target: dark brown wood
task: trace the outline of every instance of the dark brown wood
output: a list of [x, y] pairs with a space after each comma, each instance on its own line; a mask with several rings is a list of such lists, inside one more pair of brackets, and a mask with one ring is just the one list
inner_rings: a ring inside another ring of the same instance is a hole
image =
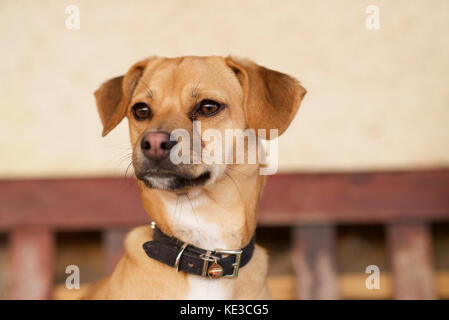
[[260, 206], [259, 219], [261, 223], [283, 225], [293, 223], [382, 223], [403, 220], [422, 220], [449, 221], [449, 170], [428, 171], [392, 172], [366, 173], [316, 174], [283, 174], [268, 177], [267, 187], [263, 195]]
[[293, 243], [292, 256], [296, 279], [296, 297], [303, 300], [339, 299], [338, 282], [338, 276], [336, 258], [336, 231], [334, 226], [308, 226], [306, 227], [294, 227], [292, 231], [293, 235], [292, 239]]
[[[404, 220], [449, 221], [449, 170], [429, 170], [423, 171], [371, 173], [314, 174], [281, 174], [269, 177], [260, 205], [259, 216], [260, 223], [266, 225], [281, 225], [299, 223], [381, 223]], [[48, 226], [59, 229], [98, 229], [137, 225], [150, 222], [142, 207], [134, 179], [114, 178], [92, 179], [28, 180], [0, 181], [0, 231], [19, 226]]]
[[0, 230], [12, 228], [19, 226], [47, 226], [59, 229], [85, 230], [90, 229], [100, 229], [138, 225], [148, 221], [149, 219], [143, 208], [134, 179], [114, 178], [98, 178], [96, 179], [66, 179], [44, 180], [29, 180], [23, 181], [17, 180], [0, 182]]
[[7, 298], [12, 299], [50, 299], [53, 280], [53, 265], [55, 245], [52, 231], [47, 229], [27, 228], [13, 230], [9, 235], [8, 248], [9, 252], [8, 267], [8, 285]]
[[387, 239], [390, 251], [392, 266], [394, 286], [394, 295], [396, 299], [436, 299], [433, 259], [433, 249], [430, 229], [427, 225], [421, 224], [394, 224], [387, 227]]
[[128, 234], [129, 229], [125, 228], [121, 228], [119, 229], [113, 229], [107, 230], [103, 232], [103, 248], [105, 255], [105, 269], [108, 274], [112, 272], [115, 268], [120, 259], [124, 253], [124, 242], [127, 232]]

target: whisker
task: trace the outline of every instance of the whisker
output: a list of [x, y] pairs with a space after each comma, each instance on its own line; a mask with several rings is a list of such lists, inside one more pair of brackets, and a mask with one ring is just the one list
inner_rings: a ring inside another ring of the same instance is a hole
[[127, 178], [128, 176], [127, 177], [128, 171], [132, 165], [132, 162], [130, 162], [127, 167], [125, 173], [124, 177]]
[[128, 159], [130, 159], [132, 156], [132, 152], [129, 152], [125, 154], [121, 156], [120, 156], [119, 160]]
[[126, 154], [121, 156], [116, 160], [113, 161], [117, 163], [115, 164], [119, 167], [121, 166], [123, 162], [128, 161], [132, 159], [132, 153], [128, 153]]
[[175, 211], [174, 213], [175, 219], [178, 219], [178, 214], [177, 216], [178, 208], [180, 201], [181, 196], [177, 194], [176, 193], [176, 198]]
[[232, 176], [230, 172], [226, 171], [228, 170], [226, 168], [224, 172], [225, 174], [232, 182], [237, 190], [237, 191], [239, 195], [240, 199], [242, 199], [241, 192], [236, 182]]
[[243, 176], [247, 178], [250, 177], [248, 174], [244, 173], [237, 169], [233, 167], [229, 166], [225, 169], [229, 169], [233, 171], [234, 172], [238, 173]]
[[186, 195], [186, 196], [190, 204], [192, 212], [193, 212], [198, 228], [199, 226], [199, 221], [197, 215], [195, 211], [192, 203], [190, 198], [189, 197], [187, 192]]

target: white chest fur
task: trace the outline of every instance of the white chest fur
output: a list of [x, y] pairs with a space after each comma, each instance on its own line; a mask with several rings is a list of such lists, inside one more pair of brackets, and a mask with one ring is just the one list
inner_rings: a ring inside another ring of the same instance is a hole
[[[225, 236], [225, 230], [223, 230], [223, 226], [213, 221], [219, 220], [218, 214], [227, 214], [218, 208], [212, 208], [207, 212], [208, 218], [204, 216], [204, 212], [198, 211], [198, 206], [209, 200], [203, 195], [199, 195], [194, 198], [185, 195], [181, 195], [175, 200], [165, 200], [164, 203], [166, 207], [167, 216], [166, 217], [174, 234], [180, 239], [198, 247], [209, 250], [214, 250], [220, 248], [227, 248], [228, 242]], [[218, 219], [213, 219], [215, 215]]]
[[[207, 217], [204, 216], [204, 212], [198, 211], [198, 207], [202, 205], [206, 201], [211, 201], [204, 195], [198, 195], [195, 197], [184, 196], [180, 196], [175, 200], [165, 200], [164, 203], [166, 207], [167, 217], [173, 232], [178, 238], [198, 247], [209, 250], [213, 250], [219, 248], [227, 249], [229, 242], [226, 238], [226, 233], [222, 224], [216, 222], [220, 215], [224, 215], [227, 213], [218, 207], [212, 208], [207, 213]], [[225, 300], [233, 298], [234, 284], [233, 279], [209, 279], [194, 275], [188, 275], [189, 288], [184, 299], [191, 299], [193, 300], [204, 299]]]
[[189, 285], [189, 289], [186, 295], [185, 299], [198, 300], [204, 299], [211, 300], [227, 300], [232, 299], [234, 290], [233, 285], [234, 287], [233, 279], [208, 279], [193, 275], [188, 276]]

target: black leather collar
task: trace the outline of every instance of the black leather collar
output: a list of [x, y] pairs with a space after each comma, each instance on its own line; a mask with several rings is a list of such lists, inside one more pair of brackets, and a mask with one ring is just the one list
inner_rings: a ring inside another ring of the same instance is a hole
[[238, 276], [239, 269], [247, 264], [251, 260], [255, 245], [255, 234], [252, 238], [249, 244], [242, 249], [237, 251], [221, 250], [208, 251], [186, 243], [174, 237], [171, 237], [165, 234], [158, 228], [154, 227], [153, 240], [144, 243], [143, 248], [147, 255], [151, 258], [175, 268], [179, 271], [214, 279], [224, 277], [232, 278]]

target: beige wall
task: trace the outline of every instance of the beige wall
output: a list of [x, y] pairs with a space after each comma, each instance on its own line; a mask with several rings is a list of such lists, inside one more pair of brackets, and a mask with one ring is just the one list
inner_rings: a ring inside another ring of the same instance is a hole
[[[172, 56], [187, 55], [233, 54], [249, 57], [261, 64], [293, 75], [300, 79], [308, 90], [308, 94], [293, 125], [280, 141], [280, 162], [282, 170], [352, 170], [449, 166], [449, 28], [449, 1], [374, 1], [351, 0], [343, 1], [128, 1], [11, 1], [0, 1], [0, 177], [123, 174], [128, 160], [120, 160], [129, 150], [127, 142], [127, 125], [123, 123], [106, 138], [100, 138], [101, 129], [92, 93], [104, 79], [124, 73], [133, 62], [150, 55]], [[80, 30], [66, 30], [65, 25], [65, 7], [70, 4], [78, 4], [82, 20]], [[365, 29], [365, 8], [371, 4], [380, 5], [381, 30]]]

